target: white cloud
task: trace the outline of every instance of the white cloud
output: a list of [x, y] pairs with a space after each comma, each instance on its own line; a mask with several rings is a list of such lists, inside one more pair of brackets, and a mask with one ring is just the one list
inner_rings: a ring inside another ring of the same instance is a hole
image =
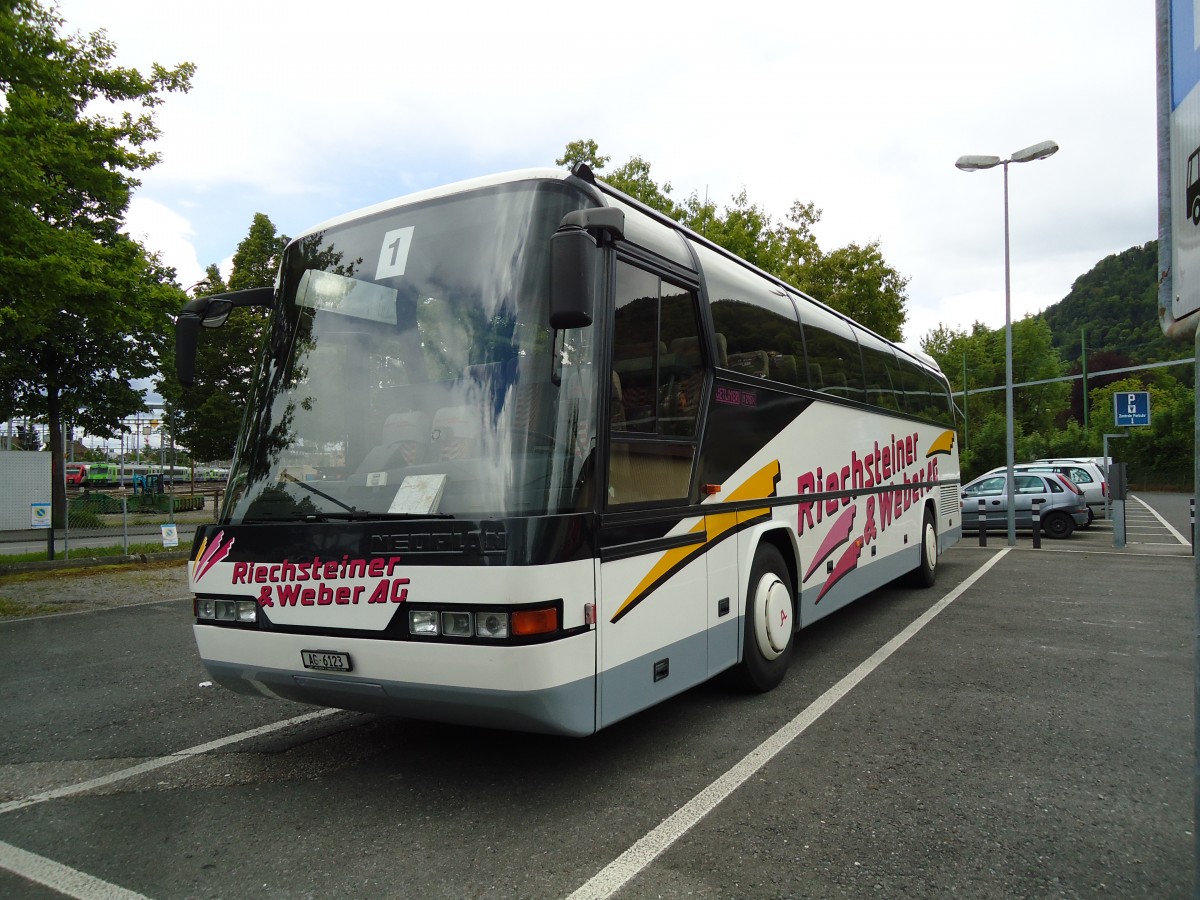
[[511, 168], [551, 164], [569, 140], [592, 137], [617, 165], [640, 153], [680, 199], [695, 191], [722, 202], [741, 189], [779, 220], [797, 198], [825, 211], [816, 233], [826, 248], [879, 239], [886, 259], [910, 279], [910, 340], [939, 324], [1003, 323], [1002, 172], [962, 173], [952, 165], [961, 153], [1006, 154], [1042, 139], [1055, 139], [1063, 150], [1048, 160], [1012, 167], [1010, 189], [1014, 316], [1042, 308], [1064, 297], [1072, 281], [1101, 258], [1156, 237], [1154, 66], [1154, 4], [1149, 0], [1014, 0], [1001, 9], [949, 1], [825, 3], [660, 4], [615, 0], [601, 7], [548, 2], [403, 4], [350, 0], [334, 5], [313, 2], [169, 4], [140, 0], [61, 0], [69, 27], [107, 28], [123, 65], [194, 61], [198, 67], [191, 94], [168, 97], [159, 111], [161, 165], [145, 175], [131, 221], [180, 273], [181, 282], [230, 255], [259, 211], [289, 235], [336, 214], [434, 184]]
[[175, 269], [178, 282], [186, 287], [204, 276], [204, 267], [198, 263], [194, 242], [195, 230], [190, 221], [175, 211], [162, 204], [144, 196], [135, 195], [130, 204], [126, 217], [126, 232], [139, 241], [151, 252], [159, 254], [163, 263]]

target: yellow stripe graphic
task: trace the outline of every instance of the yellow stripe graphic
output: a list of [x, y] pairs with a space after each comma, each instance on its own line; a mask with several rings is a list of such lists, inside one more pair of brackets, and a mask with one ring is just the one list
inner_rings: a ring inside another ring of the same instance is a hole
[[[769, 508], [737, 512], [717, 513], [703, 517], [688, 530], [688, 534], [696, 535], [707, 531], [704, 542], [698, 545], [694, 544], [665, 551], [615, 613], [611, 621], [616, 621], [630, 608], [645, 599], [667, 575], [679, 568], [692, 558], [706, 551], [709, 546], [726, 536], [741, 523], [769, 514]], [[775, 496], [780, 473], [780, 464], [776, 459], [755, 473], [724, 499], [728, 502], [734, 502]]]
[[938, 454], [951, 454], [956, 433], [952, 430], [946, 430], [934, 440], [926, 454], [926, 459]]

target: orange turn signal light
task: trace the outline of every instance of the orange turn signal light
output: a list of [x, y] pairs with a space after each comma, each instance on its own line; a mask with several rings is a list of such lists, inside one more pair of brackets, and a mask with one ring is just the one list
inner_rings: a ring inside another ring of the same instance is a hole
[[529, 636], [549, 633], [557, 631], [559, 626], [557, 609], [553, 607], [538, 609], [513, 611], [511, 615], [511, 631], [514, 636]]

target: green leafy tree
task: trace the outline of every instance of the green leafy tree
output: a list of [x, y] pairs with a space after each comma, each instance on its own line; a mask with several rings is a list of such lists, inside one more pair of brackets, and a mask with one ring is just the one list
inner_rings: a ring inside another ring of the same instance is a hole
[[907, 318], [905, 289], [909, 280], [884, 261], [878, 240], [864, 245], [853, 243], [812, 260], [802, 272], [803, 281], [797, 286], [888, 339], [898, 341], [903, 338], [903, 326]]
[[[164, 372], [159, 388], [177, 415], [177, 435], [195, 459], [203, 461], [224, 461], [231, 457], [248, 400], [253, 375], [262, 350], [263, 337], [268, 318], [267, 311], [257, 307], [244, 307], [235, 311], [219, 329], [203, 329], [198, 341], [194, 385], [183, 389], [177, 382], [173, 370]], [[205, 282], [197, 289], [197, 296], [272, 285], [288, 238], [280, 234], [266, 214], [256, 213], [246, 236], [239, 244], [233, 258], [233, 266], [228, 285], [224, 284], [215, 264], [208, 267]]]
[[[151, 374], [156, 366], [155, 349], [182, 295], [172, 283], [174, 274], [121, 230], [138, 171], [152, 167], [159, 158], [147, 148], [159, 134], [153, 115], [165, 93], [188, 90], [194, 67], [186, 62], [170, 70], [154, 63], [149, 75], [112, 64], [116, 48], [104, 33], [63, 36], [64, 20], [35, 0], [11, 0], [0, 8], [0, 232], [0, 387], [4, 415], [20, 412], [48, 421], [53, 459], [54, 516], [60, 520], [65, 502], [61, 480], [64, 417], [94, 434], [115, 435], [123, 417], [142, 408], [142, 398], [128, 383]], [[97, 101], [104, 101], [126, 111], [107, 115]]]
[[669, 182], [660, 186], [651, 178], [651, 165], [639, 156], [635, 156], [603, 178], [610, 185], [676, 220], [683, 218], [684, 212], [670, 197], [672, 186]]
[[[884, 337], [899, 341], [907, 314], [907, 279], [884, 261], [879, 240], [864, 245], [852, 244], [827, 254], [821, 252], [812, 230], [821, 215], [812, 203], [794, 202], [784, 221], [776, 223], [766, 210], [751, 201], [743, 188], [724, 209], [695, 193], [679, 204], [671, 197], [671, 183], [658, 184], [652, 177], [650, 163], [638, 155], [603, 177], [607, 183], [683, 224], [731, 252], [848, 315]], [[600, 155], [594, 139], [569, 142], [557, 165], [585, 161], [598, 173], [610, 159]]]
[[[262, 346], [269, 312], [249, 305], [235, 311], [219, 329], [201, 329], [197, 343], [195, 379], [191, 388], [182, 388], [172, 371], [164, 372], [159, 388], [175, 416], [176, 433], [196, 460], [214, 462], [228, 460], [232, 457]], [[287, 235], [279, 234], [268, 216], [256, 211], [249, 230], [235, 252], [228, 284], [224, 283], [216, 265], [209, 265], [204, 282], [198, 287], [197, 296], [273, 285], [284, 249], [288, 243]]]
[[1116, 460], [1128, 463], [1128, 481], [1141, 483], [1151, 487], [1183, 487], [1193, 483], [1195, 459], [1195, 390], [1164, 373], [1139, 373], [1089, 392], [1095, 416], [1111, 424], [1114, 420], [1113, 393], [1132, 391], [1148, 391], [1150, 396], [1150, 425], [1124, 428], [1127, 438], [1110, 444], [1110, 452]]
[[568, 142], [563, 156], [556, 160], [555, 165], [570, 169], [580, 162], [587, 164], [595, 173], [600, 173], [612, 157], [605, 155], [600, 155], [597, 143], [591, 139]]
[[[1005, 385], [1005, 339], [1003, 329], [992, 330], [977, 321], [970, 332], [939, 326], [923, 337], [920, 342], [923, 350], [933, 356], [956, 390], [982, 390]], [[957, 399], [964, 414], [959, 427], [961, 458], [965, 472], [972, 477], [1007, 462], [1005, 397], [1003, 390], [988, 390]], [[1060, 413], [1068, 408], [1070, 388], [1067, 382], [1055, 382], [1014, 389], [1014, 454], [1018, 463], [1049, 455], [1060, 443], [1055, 440], [1061, 427], [1057, 424]], [[1031, 315], [1013, 324], [1013, 384], [1059, 378], [1066, 368], [1053, 346], [1050, 329], [1041, 317]], [[1087, 452], [1082, 443], [1061, 455], [1074, 455]]]
[[[1105, 351], [1117, 353], [1140, 362], [1165, 361], [1191, 355], [1188, 346], [1164, 337], [1158, 321], [1158, 243], [1152, 241], [1104, 258], [1074, 282], [1067, 296], [1044, 311], [1043, 315], [1051, 328], [1056, 346], [1069, 363], [1078, 360], [1085, 344], [1089, 355]], [[1192, 373], [1181, 368], [1177, 373], [1187, 384], [1191, 383]], [[1094, 371], [1102, 368], [1089, 359], [1088, 369]]]

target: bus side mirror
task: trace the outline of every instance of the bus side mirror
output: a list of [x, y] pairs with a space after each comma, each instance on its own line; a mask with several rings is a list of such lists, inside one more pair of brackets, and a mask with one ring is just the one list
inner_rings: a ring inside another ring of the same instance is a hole
[[575, 211], [566, 215], [551, 240], [549, 325], [556, 330], [584, 327], [591, 325], [598, 294], [597, 277], [600, 271], [601, 247], [604, 240], [623, 237], [624, 211], [615, 208], [603, 207]]
[[198, 331], [201, 326], [213, 328], [222, 326], [232, 310], [242, 306], [259, 306], [271, 308], [274, 302], [274, 288], [255, 288], [246, 290], [213, 295], [191, 299], [185, 304], [176, 320], [176, 372], [178, 381], [187, 388], [193, 385]]

